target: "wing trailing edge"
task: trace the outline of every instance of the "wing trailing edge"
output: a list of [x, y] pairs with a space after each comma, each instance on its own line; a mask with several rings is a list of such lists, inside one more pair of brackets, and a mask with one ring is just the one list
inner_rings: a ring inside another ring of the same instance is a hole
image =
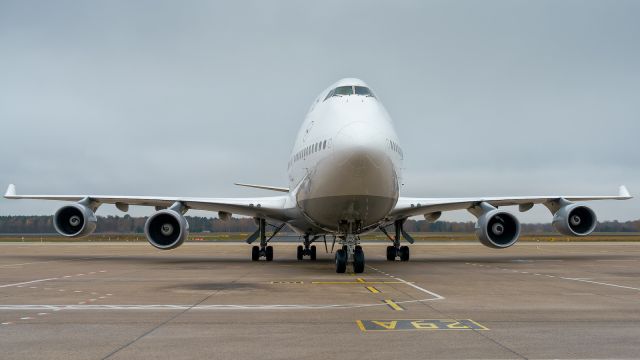
[[289, 188], [263, 185], [252, 184], [240, 183], [234, 183], [234, 185], [246, 187], [256, 188], [261, 189], [275, 191], [282, 192], [286, 192], [288, 193], [290, 191]]

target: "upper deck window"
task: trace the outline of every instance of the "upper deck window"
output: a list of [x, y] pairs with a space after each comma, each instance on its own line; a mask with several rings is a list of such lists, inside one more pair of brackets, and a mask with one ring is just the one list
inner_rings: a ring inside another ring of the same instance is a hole
[[324, 100], [326, 100], [334, 96], [338, 96], [359, 95], [364, 96], [375, 97], [369, 88], [362, 86], [340, 86], [330, 91], [327, 95]]

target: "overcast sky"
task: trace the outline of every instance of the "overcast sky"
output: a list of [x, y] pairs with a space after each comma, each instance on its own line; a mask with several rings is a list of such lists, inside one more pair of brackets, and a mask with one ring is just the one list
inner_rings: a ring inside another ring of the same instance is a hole
[[[0, 0], [0, 185], [16, 184], [19, 193], [71, 193], [202, 196], [265, 196], [273, 193], [236, 187], [234, 181], [286, 186], [286, 165], [298, 127], [315, 95], [341, 77], [358, 77], [369, 83], [393, 117], [405, 154], [403, 196], [445, 197], [489, 195], [615, 194], [619, 184], [626, 184], [633, 195], [640, 192], [640, 1], [296, 1], [16, 1]], [[601, 220], [640, 219], [640, 200], [592, 203]], [[52, 214], [60, 203], [0, 200], [0, 214]], [[550, 214], [542, 206], [521, 216], [522, 221], [550, 221]], [[444, 215], [447, 220], [473, 220], [465, 211]], [[113, 206], [104, 205], [97, 214], [118, 214]], [[132, 214], [148, 214], [153, 210], [142, 208]]]

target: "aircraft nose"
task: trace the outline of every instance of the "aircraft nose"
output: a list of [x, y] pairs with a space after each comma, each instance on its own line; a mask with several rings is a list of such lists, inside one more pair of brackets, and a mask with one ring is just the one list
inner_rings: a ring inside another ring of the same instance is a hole
[[354, 166], [364, 166], [368, 164], [380, 167], [380, 163], [387, 159], [384, 150], [385, 140], [382, 134], [373, 130], [371, 126], [364, 122], [353, 122], [344, 126], [337, 134], [334, 149], [334, 155], [350, 163]]

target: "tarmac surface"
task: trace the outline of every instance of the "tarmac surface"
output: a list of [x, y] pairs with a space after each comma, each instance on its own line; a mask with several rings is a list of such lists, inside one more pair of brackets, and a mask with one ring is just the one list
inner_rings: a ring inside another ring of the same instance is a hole
[[429, 243], [412, 245], [410, 262], [387, 262], [384, 257], [386, 244], [364, 244], [367, 263], [365, 274], [335, 274], [332, 254], [325, 254], [323, 244], [318, 246], [318, 261], [295, 261], [295, 244], [275, 244], [275, 261], [250, 262], [250, 245], [234, 243], [188, 243], [172, 251], [159, 251], [146, 244], [102, 243], [53, 244], [12, 243], [0, 245], [0, 359], [89, 359], [174, 358], [245, 359], [325, 359], [520, 358], [640, 358], [640, 243], [522, 243], [505, 250], [492, 250], [473, 243]]

